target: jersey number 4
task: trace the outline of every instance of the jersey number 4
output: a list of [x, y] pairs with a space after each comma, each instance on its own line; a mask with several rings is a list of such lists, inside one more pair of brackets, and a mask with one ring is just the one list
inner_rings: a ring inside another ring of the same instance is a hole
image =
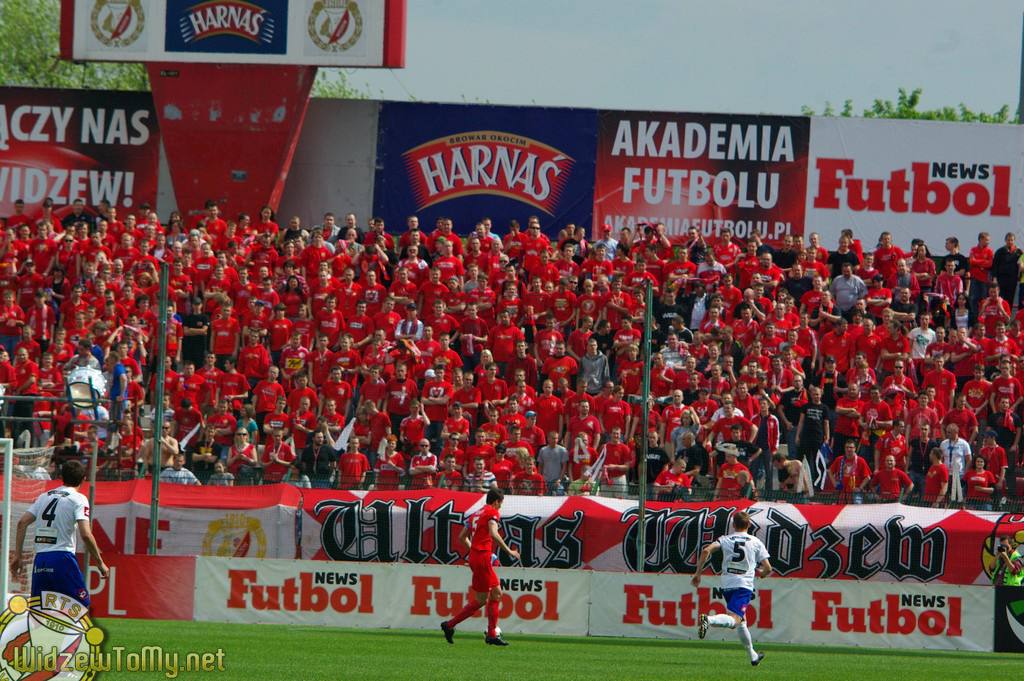
[[41, 518], [46, 521], [47, 527], [50, 527], [56, 518], [56, 509], [59, 501], [55, 499], [49, 503], [41, 514]]
[[734, 551], [731, 562], [736, 563], [742, 563], [746, 561], [745, 546], [745, 541], [734, 542]]

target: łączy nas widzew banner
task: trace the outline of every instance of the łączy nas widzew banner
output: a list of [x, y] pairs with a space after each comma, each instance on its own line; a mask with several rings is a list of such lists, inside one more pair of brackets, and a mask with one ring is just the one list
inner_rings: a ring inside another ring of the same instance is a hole
[[45, 198], [52, 198], [56, 207], [63, 207], [80, 198], [93, 208], [104, 199], [124, 213], [143, 203], [154, 204], [157, 192], [160, 129], [150, 93], [26, 88], [0, 88], [0, 215], [14, 215], [14, 201], [25, 200], [25, 215], [37, 215]]
[[669, 237], [677, 240], [686, 237], [689, 228], [696, 228], [707, 240], [716, 240], [726, 227], [742, 240], [756, 233], [769, 243], [776, 244], [787, 234], [803, 234], [810, 118], [726, 114], [605, 111], [600, 113], [594, 201], [595, 225], [611, 224], [613, 234], [639, 223], [664, 223]]

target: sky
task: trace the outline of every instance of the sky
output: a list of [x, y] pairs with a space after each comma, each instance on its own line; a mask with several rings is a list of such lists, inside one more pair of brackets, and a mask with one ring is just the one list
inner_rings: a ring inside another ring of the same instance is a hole
[[351, 83], [382, 99], [609, 108], [795, 114], [805, 105], [820, 112], [828, 100], [838, 109], [849, 98], [858, 114], [876, 99], [896, 100], [899, 87], [924, 89], [920, 109], [963, 104], [975, 111], [994, 111], [1007, 103], [1014, 112], [1019, 97], [1023, 0], [859, 0], [853, 3], [830, 0], [702, 0], [517, 0], [407, 0], [406, 68], [398, 70], [349, 70]]

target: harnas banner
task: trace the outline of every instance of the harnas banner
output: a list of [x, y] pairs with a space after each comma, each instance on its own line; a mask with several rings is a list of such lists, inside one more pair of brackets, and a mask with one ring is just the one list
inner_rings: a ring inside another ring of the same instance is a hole
[[552, 236], [569, 222], [590, 228], [598, 115], [592, 110], [497, 106], [383, 102], [380, 112], [373, 211], [394, 229], [402, 228], [408, 215], [417, 214], [422, 229], [431, 232], [438, 217], [452, 218], [456, 231], [467, 234], [481, 218], [491, 217], [495, 231], [506, 232], [509, 220], [516, 219], [524, 226], [530, 216], [538, 216], [542, 230]]
[[[752, 514], [753, 532], [766, 543], [776, 575], [786, 577], [969, 584], [986, 584], [992, 560], [992, 537], [1019, 532], [1024, 540], [1024, 517], [984, 512], [922, 508], [900, 505], [799, 505], [772, 503], [720, 502], [696, 504], [650, 503], [646, 519], [646, 572], [693, 573], [701, 548], [729, 531], [732, 512], [745, 509]], [[447, 491], [374, 493], [303, 490], [302, 557], [308, 559], [455, 564], [464, 552], [456, 540], [464, 522], [483, 502], [481, 496]], [[636, 502], [595, 497], [507, 497], [502, 508], [502, 530], [507, 542], [522, 553], [522, 567], [577, 568], [616, 571], [638, 571]], [[716, 571], [720, 568], [721, 554], [711, 562]]]
[[151, 94], [146, 93], [27, 88], [0, 88], [0, 215], [11, 216], [16, 199], [25, 200], [25, 215], [38, 215], [44, 198], [51, 197], [58, 208], [80, 198], [93, 208], [104, 199], [124, 213], [133, 212], [140, 203], [154, 204], [157, 192], [159, 145], [158, 123]]
[[716, 240], [727, 227], [739, 238], [746, 240], [754, 234], [775, 245], [786, 234], [803, 234], [810, 122], [808, 117], [790, 117], [697, 113], [673, 113], [626, 111], [605, 111], [600, 114], [594, 205], [595, 223], [610, 223], [614, 234], [642, 223], [665, 223], [667, 236], [679, 240], [693, 227], [709, 240]]

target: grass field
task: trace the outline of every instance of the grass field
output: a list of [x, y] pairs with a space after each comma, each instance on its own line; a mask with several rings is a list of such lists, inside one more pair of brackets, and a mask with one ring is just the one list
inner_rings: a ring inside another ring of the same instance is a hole
[[[224, 648], [225, 672], [181, 673], [178, 678], [240, 681], [342, 679], [425, 681], [446, 681], [511, 679], [533, 681], [584, 679], [601, 681], [758, 678], [797, 681], [893, 679], [901, 681], [976, 678], [1013, 678], [1019, 675], [1023, 659], [1010, 655], [815, 647], [772, 644], [755, 647], [768, 655], [760, 667], [752, 668], [739, 643], [508, 635], [509, 648], [486, 646], [479, 631], [457, 632], [455, 645], [447, 645], [440, 631], [373, 630], [128, 620], [103, 620], [109, 645], [137, 651], [143, 646], [162, 645], [167, 652], [210, 652]], [[101, 672], [100, 679], [150, 679], [167, 678], [162, 672]]]

